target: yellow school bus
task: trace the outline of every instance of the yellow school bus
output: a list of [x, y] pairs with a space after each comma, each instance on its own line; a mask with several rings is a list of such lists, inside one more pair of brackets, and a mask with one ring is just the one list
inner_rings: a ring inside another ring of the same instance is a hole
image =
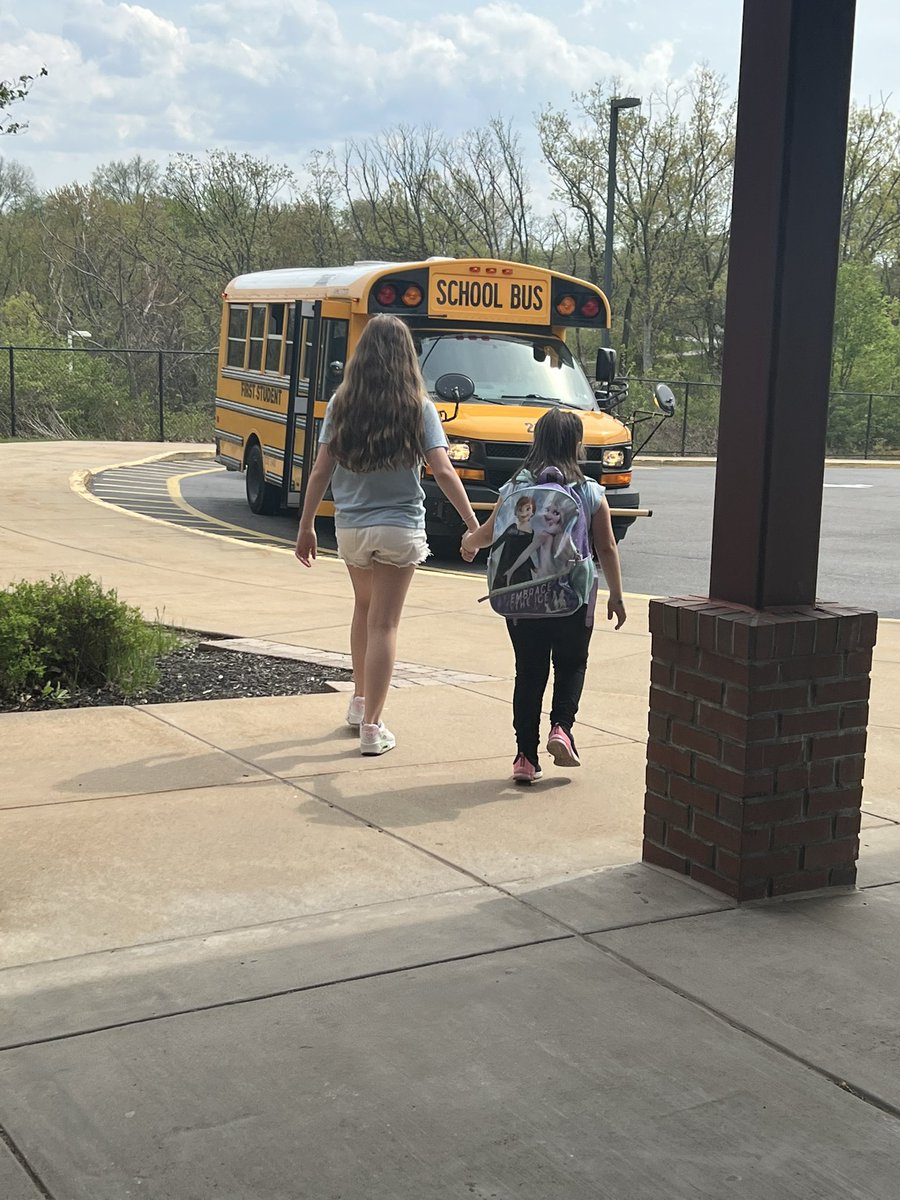
[[[614, 404], [615, 354], [600, 350], [593, 387], [565, 342], [567, 331], [576, 327], [598, 330], [609, 328], [609, 302], [597, 286], [551, 270], [500, 260], [434, 258], [415, 263], [357, 262], [350, 266], [267, 270], [235, 277], [224, 290], [215, 416], [216, 459], [228, 468], [246, 471], [246, 497], [253, 512], [268, 513], [301, 504], [325, 408], [367, 321], [380, 312], [402, 316], [413, 334], [426, 384], [437, 405], [450, 445], [450, 455], [476, 511], [492, 509], [499, 489], [525, 457], [536, 419], [552, 404], [579, 410], [584, 424], [585, 472], [605, 484], [619, 538], [643, 511], [631, 485], [632, 431], [608, 411]], [[434, 540], [461, 534], [462, 522], [424, 469], [427, 533]], [[331, 516], [334, 508], [327, 493], [318, 515]]]

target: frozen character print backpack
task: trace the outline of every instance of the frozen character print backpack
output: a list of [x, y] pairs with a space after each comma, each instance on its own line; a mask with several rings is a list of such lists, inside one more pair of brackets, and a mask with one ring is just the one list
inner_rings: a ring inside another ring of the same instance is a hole
[[598, 577], [592, 555], [588, 516], [582, 498], [573, 486], [565, 483], [562, 473], [556, 467], [547, 467], [534, 482], [520, 475], [499, 506], [494, 523], [494, 539], [489, 552], [487, 566], [488, 595], [480, 599], [489, 601], [494, 611], [510, 619], [567, 616], [586, 605], [586, 621], [590, 619]]

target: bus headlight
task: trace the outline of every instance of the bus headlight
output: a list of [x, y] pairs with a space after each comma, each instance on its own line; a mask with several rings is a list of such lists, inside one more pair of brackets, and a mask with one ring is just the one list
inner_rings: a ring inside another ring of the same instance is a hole
[[455, 462], [467, 462], [470, 458], [473, 450], [467, 441], [450, 441], [448, 449], [448, 453], [451, 460]]
[[621, 468], [625, 463], [625, 451], [622, 449], [603, 449], [601, 461], [604, 468]]

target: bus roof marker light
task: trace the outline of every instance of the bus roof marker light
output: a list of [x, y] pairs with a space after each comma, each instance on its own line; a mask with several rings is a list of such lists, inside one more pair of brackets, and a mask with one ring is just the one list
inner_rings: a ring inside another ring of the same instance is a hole
[[598, 298], [594, 297], [588, 297], [582, 304], [580, 310], [581, 314], [588, 318], [594, 318], [600, 313], [600, 303]]
[[570, 295], [563, 295], [557, 302], [555, 307], [559, 315], [567, 317], [572, 315], [575, 311], [576, 307], [576, 303], [574, 297]]
[[396, 303], [397, 295], [397, 291], [393, 284], [388, 283], [384, 283], [376, 290], [376, 299], [379, 304], [383, 306], [389, 306]]
[[415, 307], [422, 303], [423, 293], [421, 288], [414, 284], [408, 286], [404, 291], [401, 297], [402, 303], [408, 307]]

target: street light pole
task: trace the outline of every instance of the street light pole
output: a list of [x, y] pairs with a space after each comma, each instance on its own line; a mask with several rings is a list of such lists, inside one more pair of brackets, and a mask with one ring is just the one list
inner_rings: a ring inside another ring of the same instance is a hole
[[[86, 330], [76, 330], [70, 328], [67, 333], [67, 346], [70, 353], [73, 349], [73, 340], [76, 336], [81, 339], [90, 339], [92, 336], [91, 332]], [[68, 364], [68, 372], [72, 374], [73, 368], [73, 361], [70, 357]]]
[[[612, 284], [612, 271], [614, 224], [614, 210], [616, 186], [616, 162], [618, 127], [618, 115], [620, 110], [640, 106], [641, 100], [635, 97], [617, 97], [610, 101], [610, 123], [608, 177], [604, 259], [604, 278], [603, 289], [609, 301]], [[603, 346], [610, 346], [610, 329], [603, 329]]]

